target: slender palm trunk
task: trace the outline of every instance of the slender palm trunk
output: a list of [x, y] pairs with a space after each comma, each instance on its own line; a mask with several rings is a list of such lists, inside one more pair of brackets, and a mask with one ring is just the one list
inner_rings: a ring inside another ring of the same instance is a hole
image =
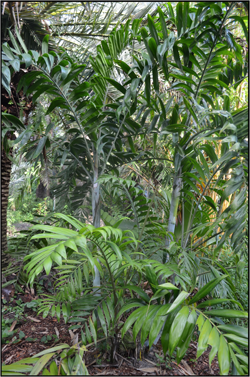
[[[100, 189], [98, 181], [97, 183], [98, 175], [98, 163], [99, 165], [98, 155], [96, 151], [95, 150], [94, 165], [94, 176], [92, 194], [92, 208], [93, 220], [93, 224], [96, 228], [101, 226], [100, 225]], [[96, 266], [94, 267], [95, 275], [93, 281], [94, 291], [96, 291], [100, 286], [100, 274]]]
[[9, 187], [10, 180], [11, 174], [12, 163], [7, 156], [6, 153], [2, 147], [1, 156], [1, 195], [2, 199], [1, 220], [1, 248], [2, 252], [3, 252], [7, 251], [7, 209], [8, 205]]

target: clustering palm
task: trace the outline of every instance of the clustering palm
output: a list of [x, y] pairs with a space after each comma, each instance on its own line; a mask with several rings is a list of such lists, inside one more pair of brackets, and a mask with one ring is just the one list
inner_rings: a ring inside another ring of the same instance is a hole
[[[232, 61], [226, 62], [224, 56], [237, 59], [238, 66], [243, 63], [239, 45], [234, 41], [228, 20], [238, 20], [233, 12], [233, 4], [207, 6], [203, 3], [189, 10], [189, 3], [177, 3], [176, 15], [171, 6], [167, 6], [167, 16], [159, 7], [156, 22], [149, 15], [147, 26], [139, 30], [137, 20], [129, 29], [129, 22], [125, 27], [113, 32], [107, 42], [98, 47], [97, 59], [91, 61], [95, 74], [90, 82], [77, 82], [77, 77], [86, 67], [76, 65], [70, 60], [47, 51], [40, 58], [32, 51], [38, 71], [28, 74], [19, 85], [28, 85], [33, 81], [28, 91], [35, 92], [34, 101], [44, 92], [54, 97], [48, 109], [48, 114], [58, 107], [66, 112], [65, 122], [74, 126], [61, 149], [61, 161], [68, 164], [68, 182], [75, 176], [84, 183], [75, 201], [76, 207], [84, 202], [82, 196], [92, 189], [93, 226], [87, 226], [70, 216], [56, 215], [65, 222], [65, 227], [37, 226], [33, 230], [46, 231], [32, 237], [58, 240], [27, 256], [27, 269], [31, 283], [43, 269], [49, 274], [53, 264], [57, 264], [59, 294], [46, 299], [41, 309], [46, 316], [50, 311], [59, 318], [61, 311], [66, 321], [85, 321], [82, 343], [97, 341], [97, 335], [100, 330], [112, 341], [112, 356], [117, 346], [117, 338], [112, 335], [120, 329], [119, 320], [123, 313], [135, 308], [122, 327], [122, 337], [133, 325], [133, 339], [140, 333], [141, 345], [149, 338], [150, 348], [160, 335], [164, 353], [172, 354], [177, 347], [177, 362], [184, 357], [197, 324], [199, 332], [197, 358], [211, 345], [210, 363], [217, 353], [221, 374], [228, 374], [232, 360], [234, 373], [247, 374], [247, 358], [241, 347], [247, 348], [247, 332], [239, 326], [225, 324], [221, 318], [246, 318], [247, 314], [235, 299], [230, 276], [221, 265], [217, 270], [201, 255], [202, 245], [209, 240], [213, 248], [204, 251], [217, 255], [227, 238], [231, 235], [231, 244], [239, 253], [246, 219], [245, 146], [247, 113], [245, 109], [233, 113], [226, 94], [228, 89], [228, 63], [233, 71]], [[157, 215], [153, 198], [147, 199], [132, 181], [118, 177], [114, 173], [124, 161], [157, 158], [154, 153], [138, 153], [134, 140], [139, 134], [143, 141], [151, 137], [154, 147], [159, 139], [170, 144], [173, 151], [174, 175], [170, 204], [155, 191], [154, 196], [161, 204], [169, 223], [162, 223], [161, 216]], [[132, 220], [122, 219], [118, 222], [104, 214], [105, 227], [100, 228], [100, 214], [99, 195], [100, 185], [112, 185], [112, 190], [123, 191], [131, 205]], [[142, 41], [140, 50], [134, 56], [132, 67], [116, 58], [134, 36]], [[227, 209], [222, 214], [209, 194], [213, 189], [221, 198], [221, 204], [232, 194], [236, 194]], [[228, 300], [242, 310], [203, 309]], [[138, 285], [142, 275], [150, 283], [153, 293], [151, 299]], [[117, 82], [112, 75], [114, 66], [122, 68], [125, 79], [124, 83]], [[190, 297], [199, 279], [199, 272], [209, 280], [195, 295]], [[122, 94], [112, 103], [108, 100], [109, 83]], [[214, 291], [214, 296], [221, 297], [221, 288], [226, 289], [231, 298], [215, 298], [202, 302], [207, 295]], [[176, 220], [179, 202], [181, 204], [182, 222], [176, 228]], [[123, 298], [126, 289], [137, 294], [138, 298]], [[214, 142], [222, 142], [221, 157], [216, 153]], [[166, 28], [166, 21], [177, 28], [177, 36]], [[226, 181], [222, 178], [233, 168], [232, 178]], [[103, 283], [100, 296], [100, 283], [96, 279], [99, 271]], [[96, 295], [89, 297], [92, 280]], [[149, 241], [155, 238], [158, 245], [154, 249]], [[131, 228], [131, 232], [122, 231], [124, 223]], [[129, 147], [125, 151], [122, 142], [128, 140]], [[159, 256], [149, 259], [150, 252]], [[160, 89], [160, 82], [164, 82], [164, 90]], [[68, 229], [70, 223], [77, 231]], [[90, 316], [87, 324], [85, 314]], [[48, 49], [45, 38], [44, 48]], [[90, 88], [94, 91], [92, 98]], [[110, 173], [99, 177], [103, 173]]]

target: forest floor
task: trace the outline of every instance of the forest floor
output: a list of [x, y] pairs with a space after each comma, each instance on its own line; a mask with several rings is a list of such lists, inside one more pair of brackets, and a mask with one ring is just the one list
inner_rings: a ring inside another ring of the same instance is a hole
[[[31, 308], [27, 307], [27, 304], [39, 298], [34, 292], [32, 293], [26, 289], [24, 294], [14, 292], [14, 287], [5, 287], [9, 293], [9, 298], [2, 294], [2, 299], [8, 299], [9, 302], [2, 304], [2, 317], [5, 321], [8, 318], [16, 319], [12, 324], [16, 339], [13, 343], [10, 337], [8, 344], [2, 344], [2, 361], [7, 365], [27, 357], [30, 357], [46, 349], [62, 343], [72, 344], [69, 328], [72, 324], [65, 324], [62, 318], [58, 320], [49, 316], [42, 318], [42, 315], [36, 315], [36, 311]], [[116, 354], [114, 365], [109, 363], [109, 352], [106, 348], [106, 345], [100, 343], [97, 348], [93, 345], [85, 354], [85, 363], [90, 375], [167, 375], [172, 376], [187, 375], [219, 375], [219, 370], [217, 358], [214, 359], [210, 368], [208, 360], [209, 349], [196, 361], [197, 342], [192, 342], [190, 347], [182, 362], [178, 365], [173, 359], [164, 361], [160, 342], [155, 346], [146, 354], [140, 354], [133, 350], [128, 351], [120, 350]], [[16, 306], [22, 302], [23, 311], [17, 319], [14, 315]], [[73, 330], [75, 336], [78, 332], [81, 340], [80, 329]]]
[[[77, 335], [80, 341], [81, 337], [81, 329], [69, 330], [73, 323], [65, 324], [62, 317], [58, 323], [57, 318], [53, 318], [49, 316], [43, 319], [42, 314], [36, 315], [37, 307], [28, 307], [38, 299], [43, 297], [33, 291], [23, 287], [24, 293], [16, 293], [13, 284], [2, 288], [2, 321], [12, 322], [11, 328], [15, 333], [15, 337], [6, 338], [2, 338], [2, 361], [7, 365], [11, 364], [25, 358], [30, 357], [44, 350], [55, 346], [64, 343], [72, 345], [72, 334]], [[166, 375], [171, 376], [194, 375], [219, 375], [219, 369], [217, 357], [212, 361], [210, 368], [208, 358], [210, 349], [204, 352], [203, 355], [196, 360], [197, 346], [197, 342], [192, 341], [188, 350], [185, 356], [179, 365], [175, 362], [174, 358], [164, 360], [162, 348], [160, 341], [147, 352], [141, 353], [137, 350], [125, 350], [124, 347], [119, 349], [115, 356], [115, 363], [109, 364], [109, 356], [110, 352], [107, 348], [107, 342], [102, 343], [98, 343], [97, 347], [91, 346], [85, 354], [85, 364], [90, 375]], [[27, 223], [20, 223], [15, 225], [17, 235], [20, 230], [25, 230], [29, 228], [31, 224]], [[14, 277], [9, 276], [6, 281], [10, 281]]]

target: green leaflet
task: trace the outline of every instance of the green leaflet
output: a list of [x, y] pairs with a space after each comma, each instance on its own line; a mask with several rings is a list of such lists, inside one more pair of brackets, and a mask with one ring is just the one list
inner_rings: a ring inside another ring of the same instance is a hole
[[202, 327], [205, 321], [204, 318], [203, 314], [200, 314], [198, 318], [196, 323], [198, 327], [198, 330], [201, 332]]
[[165, 324], [163, 330], [161, 338], [161, 343], [163, 348], [163, 352], [165, 355], [168, 349], [169, 341], [169, 335], [171, 326], [173, 321], [180, 309], [180, 306], [179, 306], [172, 312], [168, 315], [167, 315]]
[[140, 287], [132, 285], [126, 285], [128, 286], [123, 286], [123, 289], [129, 289], [130, 291], [132, 290], [136, 292], [140, 297], [142, 299], [147, 303], [151, 302], [150, 301], [150, 298]]
[[123, 328], [122, 329], [121, 334], [122, 338], [123, 338], [125, 334], [128, 330], [130, 328], [140, 315], [143, 310], [144, 312], [145, 307], [144, 306], [141, 308], [139, 308], [134, 311], [128, 318], [124, 324]]
[[97, 310], [97, 311], [100, 322], [101, 325], [105, 335], [107, 338], [107, 328], [105, 319], [102, 311], [100, 307], [98, 305]]
[[163, 39], [165, 40], [168, 36], [167, 28], [166, 27], [166, 23], [165, 19], [164, 14], [159, 6], [158, 7], [158, 11], [160, 18], [161, 28], [163, 35]]
[[177, 44], [176, 41], [173, 47], [173, 52], [175, 61], [179, 69], [182, 71], [182, 66], [179, 53]]
[[203, 326], [199, 336], [197, 352], [197, 358], [199, 358], [204, 352], [207, 348], [208, 344], [208, 340], [212, 327], [209, 320], [206, 320]]
[[166, 319], [166, 315], [167, 311], [170, 306], [170, 304], [165, 304], [160, 308], [152, 323], [149, 335], [149, 347], [150, 349], [154, 341], [158, 335]]
[[231, 302], [236, 303], [243, 311], [243, 309], [242, 305], [238, 302], [234, 300], [230, 299], [211, 299], [213, 300], [208, 300], [199, 304], [198, 306], [197, 304], [197, 308], [204, 308], [208, 306], [216, 305], [223, 302]]
[[175, 318], [172, 324], [170, 329], [169, 340], [169, 347], [168, 345], [170, 357], [172, 354], [175, 348], [179, 342], [186, 324], [187, 318], [189, 314], [189, 308], [185, 305], [179, 312]]
[[136, 321], [133, 328], [133, 338], [135, 342], [136, 340], [137, 335], [141, 328], [144, 322], [144, 320], [148, 311], [150, 307], [151, 306], [145, 306], [141, 311], [139, 316]]
[[189, 295], [190, 294], [184, 291], [182, 291], [174, 301], [168, 310], [167, 313], [168, 314], [170, 313], [178, 307]]
[[177, 362], [180, 363], [180, 362], [184, 356], [189, 346], [195, 327], [197, 316], [195, 310], [191, 310], [193, 311], [190, 313], [186, 323], [186, 325], [183, 332], [180, 340], [178, 344], [177, 353]]
[[248, 318], [248, 313], [244, 311], [233, 310], [227, 309], [219, 309], [217, 310], [205, 311], [204, 314], [208, 314], [208, 315], [221, 317], [228, 318]]
[[244, 373], [239, 363], [239, 362], [232, 349], [229, 344], [229, 351], [233, 362], [237, 370], [240, 375], [244, 375]]
[[219, 347], [220, 339], [219, 334], [216, 328], [214, 326], [211, 332], [210, 331], [209, 337], [207, 343], [211, 345], [212, 347], [212, 348], [209, 354], [209, 365], [211, 365], [211, 363], [215, 356], [218, 351]]
[[233, 334], [227, 334], [229, 333], [225, 334], [224, 333], [224, 337], [228, 338], [228, 339], [233, 341], [245, 347], [248, 347], [248, 340], [246, 339]]
[[215, 286], [219, 284], [219, 282], [226, 278], [228, 276], [226, 275], [222, 275], [221, 277], [214, 279], [208, 283], [201, 289], [199, 291], [189, 302], [189, 304], [192, 304], [196, 302], [207, 295], [209, 293], [213, 290]]
[[157, 32], [155, 27], [154, 22], [150, 14], [148, 14], [148, 26], [150, 30], [150, 32], [155, 41], [157, 45], [159, 45], [159, 41]]
[[220, 335], [220, 340], [218, 352], [218, 359], [220, 371], [221, 376], [222, 375], [228, 375], [229, 370], [230, 366], [229, 352], [228, 345], [223, 335]]
[[152, 323], [158, 311], [161, 307], [161, 305], [152, 305], [154, 306], [150, 306], [145, 319], [143, 322], [141, 330], [141, 344], [142, 346], [145, 342], [147, 338], [149, 333], [152, 326]]
[[237, 336], [246, 338], [247, 340], [248, 338], [248, 329], [240, 326], [234, 325], [219, 325], [218, 328], [224, 332], [237, 335]]

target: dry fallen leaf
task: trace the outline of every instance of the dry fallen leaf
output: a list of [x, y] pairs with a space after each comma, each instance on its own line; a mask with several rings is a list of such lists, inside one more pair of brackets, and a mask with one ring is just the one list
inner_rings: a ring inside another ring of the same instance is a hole
[[9, 330], [10, 332], [13, 331], [17, 323], [17, 320], [15, 320], [12, 324]]
[[73, 331], [69, 330], [70, 338], [71, 336], [72, 345], [79, 343], [78, 342], [78, 334], [74, 334]]
[[186, 370], [191, 374], [194, 375], [194, 373], [190, 366], [189, 366], [185, 360], [182, 360], [181, 362]]
[[30, 316], [27, 316], [27, 318], [33, 321], [38, 323], [41, 322], [41, 321], [37, 319]]
[[144, 368], [136, 368], [137, 370], [148, 373], [155, 373], [157, 370], [158, 374], [160, 371], [161, 370], [155, 367], [146, 367]]
[[56, 326], [55, 328], [54, 328], [57, 336], [59, 339], [59, 332]]

